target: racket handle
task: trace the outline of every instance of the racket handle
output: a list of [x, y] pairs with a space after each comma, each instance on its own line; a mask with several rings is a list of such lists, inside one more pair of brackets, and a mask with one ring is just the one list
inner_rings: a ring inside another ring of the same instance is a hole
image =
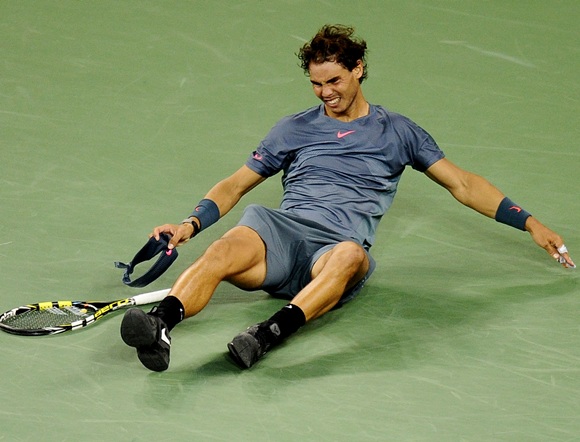
[[169, 289], [160, 290], [141, 294], [133, 297], [134, 305], [141, 305], [153, 303], [161, 301], [169, 293], [170, 289]]

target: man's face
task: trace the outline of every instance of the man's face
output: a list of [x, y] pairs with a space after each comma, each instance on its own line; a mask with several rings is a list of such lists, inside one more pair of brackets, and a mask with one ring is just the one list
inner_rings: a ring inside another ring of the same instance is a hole
[[362, 63], [350, 71], [340, 64], [333, 62], [311, 63], [309, 67], [310, 79], [315, 95], [324, 102], [326, 112], [328, 116], [339, 119], [350, 119], [357, 118], [358, 107], [364, 99], [361, 92], [361, 88], [359, 80], [363, 73]]

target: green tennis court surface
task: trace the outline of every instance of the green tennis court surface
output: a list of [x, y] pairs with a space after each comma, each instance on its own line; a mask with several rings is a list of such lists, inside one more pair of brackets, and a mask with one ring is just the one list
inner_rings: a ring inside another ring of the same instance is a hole
[[[409, 116], [432, 134], [452, 161], [484, 176], [565, 238], [572, 257], [580, 261], [579, 137], [580, 5], [577, 1], [311, 1], [189, 2], [123, 1], [61, 1], [0, 3], [0, 312], [28, 302], [75, 298], [114, 299], [139, 293], [124, 286], [113, 261], [131, 259], [155, 224], [180, 221], [215, 182], [238, 168], [277, 119], [318, 103], [293, 54], [324, 23], [350, 23], [369, 44], [369, 79], [363, 85], [367, 99]], [[207, 310], [173, 330], [172, 363], [167, 373], [149, 373], [119, 338], [120, 312], [80, 332], [45, 338], [26, 338], [1, 334], [0, 440], [13, 441], [542, 441], [580, 441], [580, 292], [578, 271], [564, 271], [523, 233], [470, 212], [422, 175], [410, 170], [403, 177], [395, 203], [381, 225], [373, 251], [379, 267], [360, 296], [348, 306], [310, 324], [248, 371], [241, 371], [226, 358], [226, 343], [244, 328], [266, 318], [284, 304], [260, 292], [249, 294], [222, 284]], [[250, 193], [227, 217], [184, 248], [171, 270], [144, 291], [166, 288], [213, 239], [235, 224], [244, 206], [252, 201], [275, 207], [281, 195], [277, 176]]]

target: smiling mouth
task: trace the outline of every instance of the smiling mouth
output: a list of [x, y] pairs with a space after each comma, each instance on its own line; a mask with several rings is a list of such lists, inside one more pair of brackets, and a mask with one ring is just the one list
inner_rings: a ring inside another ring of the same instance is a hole
[[340, 97], [336, 97], [336, 98], [325, 100], [324, 99], [325, 104], [326, 104], [330, 106], [334, 106], [338, 104], [340, 100]]

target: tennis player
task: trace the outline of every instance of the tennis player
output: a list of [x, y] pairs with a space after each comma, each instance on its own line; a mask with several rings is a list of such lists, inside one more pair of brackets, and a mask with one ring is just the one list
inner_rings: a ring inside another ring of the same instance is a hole
[[375, 262], [369, 252], [380, 220], [391, 205], [401, 176], [407, 165], [423, 173], [450, 192], [456, 200], [477, 212], [530, 234], [533, 240], [566, 268], [575, 267], [561, 237], [543, 224], [482, 177], [464, 170], [449, 161], [430, 135], [411, 120], [365, 100], [361, 86], [367, 75], [366, 42], [355, 36], [353, 28], [337, 25], [326, 25], [301, 48], [298, 55], [320, 105], [282, 119], [271, 130], [239, 170], [216, 184], [183, 222], [155, 227], [151, 235], [158, 239], [161, 233], [171, 234], [170, 248], [184, 244], [230, 211], [244, 195], [268, 178], [282, 171], [283, 198], [278, 210], [250, 204], [245, 210], [238, 224], [209, 246], [203, 255], [180, 275], [166, 298], [148, 314], [138, 309], [127, 310], [122, 322], [121, 335], [126, 344], [136, 348], [139, 359], [149, 370], [162, 371], [168, 368], [171, 339], [169, 333], [179, 322], [200, 312], [207, 304], [219, 283], [225, 281], [247, 291], [263, 290], [274, 296], [287, 299], [289, 303], [265, 321], [250, 327], [233, 338], [227, 347], [232, 358], [241, 368], [250, 368], [265, 354], [308, 322], [351, 300], [361, 289], [375, 268]]

